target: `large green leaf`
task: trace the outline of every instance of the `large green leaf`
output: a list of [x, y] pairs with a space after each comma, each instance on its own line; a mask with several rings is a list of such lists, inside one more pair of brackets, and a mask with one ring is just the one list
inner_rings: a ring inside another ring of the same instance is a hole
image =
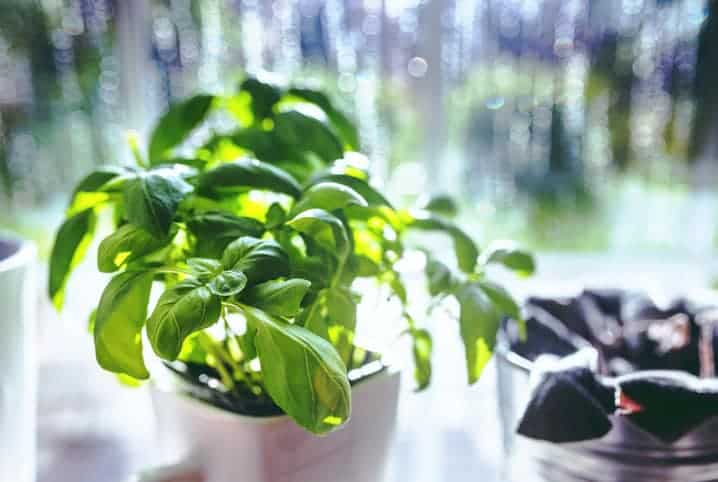
[[143, 229], [131, 224], [126, 224], [105, 238], [99, 245], [97, 261], [99, 271], [108, 273], [116, 271], [123, 265], [165, 246], [170, 242], [168, 237], [160, 239], [155, 237]]
[[243, 302], [263, 310], [272, 315], [281, 317], [292, 318], [300, 311], [301, 303], [309, 288], [311, 283], [303, 279], [290, 279], [288, 280], [274, 280], [263, 283], [256, 286], [244, 293], [242, 298]]
[[143, 360], [141, 333], [146, 317], [153, 273], [148, 271], [127, 271], [114, 276], [102, 294], [95, 318], [94, 329], [94, 336], [97, 361], [102, 368], [117, 373], [125, 374], [137, 379], [145, 379], [149, 376]]
[[250, 285], [255, 285], [272, 279], [289, 276], [289, 257], [278, 243], [272, 240], [266, 240], [250, 237], [242, 237], [228, 245], [222, 256], [222, 263], [226, 270], [242, 271], [247, 277]]
[[179, 172], [171, 168], [162, 168], [143, 173], [126, 183], [123, 190], [126, 216], [129, 222], [147, 231], [157, 238], [163, 238], [167, 236], [179, 204], [188, 193], [192, 191], [192, 187], [183, 179]]
[[272, 111], [274, 106], [280, 99], [282, 95], [280, 87], [253, 77], [244, 80], [240, 86], [240, 91], [249, 93], [252, 99], [251, 104], [252, 111], [256, 121], [260, 121], [268, 117], [272, 117]]
[[301, 194], [301, 188], [291, 175], [281, 169], [258, 160], [245, 158], [222, 164], [202, 174], [199, 179], [199, 190], [204, 193], [212, 194], [227, 191], [253, 189], [267, 190], [286, 194], [298, 198]]
[[120, 177], [135, 175], [129, 168], [116, 166], [102, 166], [84, 177], [76, 186], [71, 197], [71, 201], [67, 211], [68, 216], [74, 215], [86, 209], [98, 206], [108, 201], [110, 196], [105, 192], [99, 192], [111, 181]]
[[332, 211], [344, 208], [350, 205], [355, 205], [363, 207], [367, 207], [368, 203], [361, 195], [351, 188], [345, 185], [332, 182], [322, 182], [312, 186], [304, 192], [292, 211], [294, 215], [310, 209], [322, 209], [326, 211]]
[[219, 297], [213, 294], [207, 286], [198, 280], [188, 279], [169, 288], [161, 295], [153, 312], [147, 321], [147, 334], [155, 353], [164, 360], [175, 360], [181, 351], [184, 340], [191, 334], [213, 325], [219, 318], [221, 311], [221, 301]]
[[261, 237], [264, 232], [264, 225], [255, 219], [235, 216], [229, 213], [217, 212], [207, 212], [192, 216], [187, 221], [187, 226], [190, 232], [196, 237], [196, 255], [204, 257], [219, 258], [227, 246], [233, 241], [243, 236]]
[[464, 344], [469, 384], [473, 384], [478, 380], [482, 372], [492, 355], [496, 342], [496, 336], [502, 315], [488, 296], [478, 284], [466, 283], [457, 290], [456, 296], [460, 306], [460, 333]]
[[278, 138], [282, 143], [296, 150], [310, 152], [327, 164], [343, 157], [343, 147], [342, 143], [328, 126], [320, 120], [297, 110], [288, 110], [275, 115], [275, 131]]
[[65, 220], [59, 229], [51, 252], [48, 291], [49, 295], [57, 309], [61, 309], [64, 301], [64, 291], [69, 275], [84, 257], [87, 248], [92, 239], [96, 222], [96, 216], [93, 209], [86, 209]]
[[251, 324], [256, 330], [255, 344], [262, 368], [264, 385], [274, 402], [300, 425], [315, 434], [324, 434], [336, 429], [349, 419], [351, 412], [351, 394], [345, 366], [334, 348], [331, 344], [302, 327], [284, 322], [256, 308], [245, 307], [244, 312]]
[[514, 242], [499, 241], [491, 244], [481, 256], [479, 260], [480, 264], [484, 265], [492, 263], [497, 263], [502, 265], [521, 275], [528, 276], [534, 273], [535, 269], [535, 262], [533, 256], [527, 251], [520, 249]]
[[312, 238], [325, 248], [331, 252], [336, 252], [340, 258], [347, 256], [349, 248], [349, 238], [346, 228], [339, 218], [324, 210], [320, 209], [308, 209], [286, 223], [296, 230]]
[[455, 253], [458, 265], [461, 270], [467, 273], [471, 273], [475, 269], [479, 252], [478, 248], [471, 238], [460, 228], [453, 223], [424, 211], [412, 212], [411, 217], [408, 221], [408, 227], [422, 230], [443, 232], [449, 235], [453, 239]]
[[355, 125], [339, 110], [335, 108], [329, 98], [323, 92], [316, 90], [304, 88], [291, 88], [288, 93], [293, 96], [300, 98], [317, 106], [323, 110], [329, 120], [341, 137], [344, 144], [350, 149], [356, 151], [360, 151], [360, 146], [359, 135]]
[[185, 140], [189, 135], [206, 117], [213, 103], [214, 96], [201, 94], [190, 98], [180, 103], [173, 104], [166, 113], [162, 116], [154, 129], [150, 139], [149, 154], [150, 162], [154, 165], [159, 164], [166, 160], [170, 150]]

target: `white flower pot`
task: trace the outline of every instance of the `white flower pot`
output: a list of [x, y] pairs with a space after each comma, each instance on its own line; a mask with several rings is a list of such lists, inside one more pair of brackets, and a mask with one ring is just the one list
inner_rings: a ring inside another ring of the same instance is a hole
[[36, 368], [34, 347], [35, 341], [35, 292], [33, 284], [33, 261], [35, 257], [35, 249], [31, 243], [0, 234], [0, 481], [31, 482], [35, 480]]
[[[182, 453], [183, 461], [173, 468], [167, 468], [159, 472], [198, 473], [207, 482], [381, 482], [384, 478], [386, 462], [390, 452], [395, 428], [400, 381], [400, 371], [388, 369], [355, 385], [353, 389], [353, 409], [351, 419], [344, 427], [324, 437], [317, 437], [305, 431], [286, 416], [260, 418], [234, 414], [184, 395], [154, 387], [152, 395], [156, 413], [161, 446], [169, 458]], [[139, 480], [161, 480], [156, 471], [153, 475], [146, 475]]]

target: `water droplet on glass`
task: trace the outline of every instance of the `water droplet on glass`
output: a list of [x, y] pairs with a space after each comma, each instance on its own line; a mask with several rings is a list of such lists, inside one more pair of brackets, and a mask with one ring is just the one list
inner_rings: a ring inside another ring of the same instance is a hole
[[412, 77], [419, 78], [423, 77], [427, 73], [428, 67], [428, 63], [424, 58], [420, 57], [413, 57], [408, 63], [408, 67], [407, 65], [408, 72]]

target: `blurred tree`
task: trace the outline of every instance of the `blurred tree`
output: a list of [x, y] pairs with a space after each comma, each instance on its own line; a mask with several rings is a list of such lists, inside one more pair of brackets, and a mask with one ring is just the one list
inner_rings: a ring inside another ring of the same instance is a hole
[[693, 89], [695, 105], [695, 114], [693, 122], [690, 149], [690, 156], [692, 160], [697, 160], [707, 155], [715, 154], [715, 141], [718, 125], [718, 0], [709, 0], [706, 20], [704, 22], [698, 37], [698, 41], [695, 76]]

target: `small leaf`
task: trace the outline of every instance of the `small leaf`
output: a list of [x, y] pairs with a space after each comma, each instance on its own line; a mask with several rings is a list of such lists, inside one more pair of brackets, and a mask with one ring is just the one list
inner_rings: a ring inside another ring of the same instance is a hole
[[279, 87], [270, 83], [262, 81], [254, 77], [250, 77], [243, 81], [240, 86], [240, 90], [249, 93], [252, 99], [251, 104], [252, 111], [256, 121], [260, 121], [271, 116], [274, 105], [280, 100], [282, 93]]
[[454, 199], [447, 195], [437, 195], [428, 199], [426, 202], [421, 205], [421, 209], [446, 217], [453, 218], [458, 214], [458, 207]]
[[272, 240], [265, 240], [249, 237], [242, 237], [228, 245], [222, 256], [222, 263], [226, 270], [242, 271], [248, 279], [251, 286], [273, 279], [289, 275], [289, 258], [279, 244]]
[[184, 340], [191, 334], [211, 326], [218, 321], [221, 310], [221, 303], [219, 298], [211, 292], [209, 288], [197, 280], [188, 279], [169, 288], [161, 295], [153, 312], [147, 321], [147, 335], [156, 354], [164, 360], [175, 360], [181, 351]]
[[144, 229], [157, 238], [163, 238], [167, 236], [179, 204], [188, 193], [192, 191], [192, 187], [185, 181], [177, 171], [171, 168], [160, 168], [142, 174], [127, 183], [123, 189], [126, 215], [130, 223]]
[[373, 207], [386, 206], [393, 209], [391, 204], [380, 192], [363, 180], [356, 177], [343, 174], [324, 174], [313, 180], [314, 184], [328, 182], [344, 185], [357, 193], [365, 200], [368, 205]]
[[316, 90], [304, 88], [293, 88], [288, 91], [289, 94], [302, 99], [315, 105], [322, 109], [333, 126], [340, 135], [345, 145], [350, 149], [355, 151], [359, 151], [360, 145], [358, 132], [354, 124], [339, 110], [334, 107], [330, 100], [323, 92]]
[[415, 366], [414, 377], [417, 384], [416, 391], [421, 391], [427, 388], [430, 384], [432, 372], [431, 358], [433, 347], [432, 338], [428, 331], [423, 329], [415, 329], [410, 332], [413, 340], [412, 351]]
[[282, 193], [297, 198], [301, 195], [301, 188], [292, 176], [285, 171], [270, 164], [254, 159], [247, 158], [221, 164], [214, 168], [200, 175], [198, 191], [210, 194], [225, 191], [231, 192], [240, 189], [254, 189], [265, 190]]
[[286, 213], [280, 204], [275, 202], [270, 207], [267, 212], [266, 217], [266, 223], [267, 229], [274, 229], [282, 225], [286, 220], [287, 215]]
[[468, 283], [461, 286], [455, 294], [460, 305], [460, 333], [464, 344], [469, 384], [475, 383], [479, 378], [482, 372], [492, 355], [496, 342], [496, 337], [501, 319], [501, 315], [489, 298], [479, 285]]
[[85, 256], [87, 248], [92, 239], [96, 222], [96, 215], [92, 209], [87, 209], [65, 220], [59, 229], [51, 252], [48, 293], [58, 311], [62, 308], [64, 297], [64, 291], [69, 275]]
[[458, 265], [461, 270], [467, 273], [473, 272], [475, 268], [479, 252], [477, 246], [467, 234], [457, 226], [451, 222], [422, 211], [412, 213], [412, 217], [408, 221], [408, 227], [422, 230], [446, 232], [452, 238]]
[[309, 209], [322, 209], [326, 211], [332, 211], [344, 208], [350, 205], [357, 205], [363, 207], [368, 207], [367, 201], [359, 194], [351, 188], [344, 185], [332, 182], [321, 182], [310, 187], [302, 196], [292, 211], [295, 215]]
[[116, 231], [105, 238], [99, 245], [97, 262], [99, 271], [107, 273], [114, 272], [123, 265], [161, 248], [169, 243], [169, 238], [159, 239], [155, 237], [143, 229], [131, 224], [125, 224]]
[[256, 330], [255, 342], [264, 378], [264, 386], [274, 402], [300, 425], [315, 434], [325, 434], [338, 428], [349, 419], [351, 412], [351, 392], [344, 364], [331, 344], [302, 327], [284, 322], [256, 308], [244, 307], [244, 313]]
[[281, 142], [297, 150], [311, 152], [327, 164], [343, 157], [343, 145], [334, 133], [325, 123], [318, 119], [297, 110], [288, 110], [275, 115], [275, 131], [278, 138]]
[[482, 255], [479, 261], [482, 266], [492, 263], [498, 263], [519, 274], [525, 276], [531, 276], [535, 271], [535, 262], [533, 256], [527, 251], [518, 248], [516, 244], [505, 241], [493, 242]]
[[262, 237], [265, 228], [260, 222], [252, 218], [235, 216], [231, 214], [222, 212], [207, 212], [192, 216], [187, 221], [188, 230], [196, 237], [196, 254], [201, 257], [218, 258], [231, 242], [243, 236]]
[[223, 297], [232, 296], [241, 292], [245, 287], [247, 283], [247, 278], [245, 274], [241, 272], [232, 270], [228, 270], [222, 272], [210, 281], [207, 286], [211, 292], [215, 295]]
[[137, 379], [147, 379], [149, 375], [143, 360], [141, 332], [145, 322], [153, 274], [149, 271], [127, 271], [114, 276], [103, 292], [97, 311], [94, 327], [94, 336], [97, 361], [102, 368], [112, 372], [125, 374]]
[[425, 270], [428, 283], [428, 291], [431, 296], [436, 296], [443, 293], [450, 293], [454, 288], [456, 281], [451, 271], [446, 265], [435, 259], [428, 258]]
[[175, 147], [185, 140], [189, 135], [205, 118], [209, 112], [214, 99], [211, 95], [200, 94], [180, 103], [173, 104], [165, 114], [160, 119], [151, 136], [149, 151], [150, 162], [154, 165], [162, 163], [166, 159], [169, 150]]
[[286, 223], [296, 230], [314, 239], [326, 249], [331, 252], [336, 251], [340, 257], [344, 257], [348, 254], [349, 244], [348, 234], [344, 225], [337, 217], [322, 209], [311, 209], [303, 212], [291, 220]]
[[303, 300], [311, 284], [309, 281], [302, 279], [290, 279], [285, 281], [277, 280], [269, 281], [258, 285], [247, 291], [242, 298], [243, 302], [263, 310], [272, 315], [282, 317], [290, 318], [295, 316], [299, 311]]
[[187, 263], [194, 276], [201, 281], [205, 282], [213, 278], [223, 271], [223, 267], [221, 263], [215, 259], [201, 258], [188, 258]]

